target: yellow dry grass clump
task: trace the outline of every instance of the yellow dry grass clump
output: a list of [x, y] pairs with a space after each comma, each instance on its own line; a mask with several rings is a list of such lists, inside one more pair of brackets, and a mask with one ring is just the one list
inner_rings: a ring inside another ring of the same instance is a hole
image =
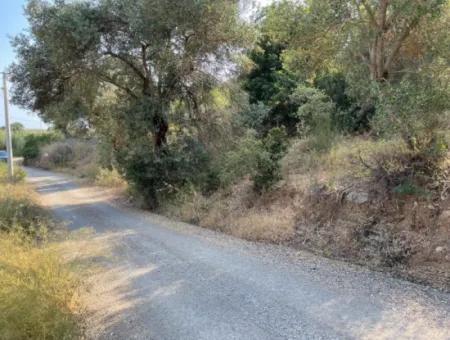
[[292, 197], [287, 197], [285, 192], [277, 192], [277, 198], [268, 196], [262, 197], [254, 193], [252, 183], [247, 179], [231, 187], [231, 192], [219, 192], [212, 196], [208, 197], [195, 193], [181, 204], [165, 207], [164, 214], [207, 228], [221, 231], [246, 240], [279, 243], [290, 240], [295, 234], [295, 212], [292, 207]]
[[271, 212], [262, 210], [263, 211], [253, 211], [248, 214], [238, 217], [234, 221], [230, 221], [231, 234], [244, 239], [255, 241], [268, 241], [276, 243], [287, 241], [293, 237], [294, 231], [294, 222], [291, 211], [284, 210]]
[[36, 203], [35, 195], [25, 183], [7, 184], [5, 178], [0, 170], [0, 227], [0, 339], [71, 339], [80, 337], [78, 294], [79, 280], [68, 263], [64, 263], [61, 259], [61, 249], [54, 243], [47, 241], [55, 235], [54, 231], [55, 223], [51, 221], [49, 214]]
[[16, 233], [4, 234], [0, 234], [0, 330], [2, 339], [73, 339], [80, 335], [76, 311], [80, 309], [77, 303], [77, 294], [78, 280], [68, 266], [60, 261], [60, 253], [49, 245], [39, 245], [20, 234]]
[[95, 184], [100, 186], [112, 188], [125, 188], [127, 187], [127, 183], [125, 179], [121, 176], [119, 172], [115, 169], [109, 170], [111, 169], [99, 168], [97, 174], [95, 178]]

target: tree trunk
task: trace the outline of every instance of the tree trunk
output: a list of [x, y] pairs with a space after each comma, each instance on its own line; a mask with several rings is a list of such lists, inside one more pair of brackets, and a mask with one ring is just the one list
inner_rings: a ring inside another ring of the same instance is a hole
[[154, 146], [157, 151], [159, 149], [167, 143], [167, 134], [169, 129], [169, 125], [167, 117], [167, 108], [169, 105], [163, 102], [159, 107], [158, 114], [154, 116], [153, 122], [154, 126]]
[[154, 145], [155, 149], [159, 149], [164, 145], [167, 143], [167, 133], [169, 128], [169, 124], [168, 123], [166, 118], [165, 120], [164, 114], [154, 118], [154, 125], [155, 129], [154, 136]]
[[376, 13], [371, 10], [369, 12], [371, 19], [372, 26], [375, 32], [375, 37], [371, 47], [370, 56], [370, 65], [371, 79], [379, 82], [387, 80], [388, 75], [386, 70], [385, 63], [386, 56], [385, 43], [386, 22], [387, 14], [387, 9], [389, 4], [389, 0], [381, 0]]
[[[167, 109], [168, 105], [164, 102], [158, 105], [158, 109], [156, 115], [154, 112], [153, 123], [153, 141], [155, 150], [157, 150], [167, 143], [167, 135], [169, 127], [167, 116]], [[148, 66], [146, 62], [146, 50], [143, 46], [143, 62], [145, 73], [143, 84], [143, 95], [148, 98], [149, 98], [148, 102], [150, 103], [154, 102], [152, 94], [153, 92], [152, 86], [152, 82], [150, 78], [150, 73], [148, 70]], [[161, 95], [158, 100], [161, 100]]]

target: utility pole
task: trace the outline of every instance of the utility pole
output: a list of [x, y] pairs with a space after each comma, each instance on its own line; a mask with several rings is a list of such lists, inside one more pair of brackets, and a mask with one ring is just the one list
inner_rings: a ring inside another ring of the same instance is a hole
[[6, 145], [8, 156], [8, 174], [11, 181], [14, 175], [13, 162], [12, 138], [11, 131], [9, 112], [8, 92], [7, 81], [7, 74], [3, 71], [3, 85], [4, 101], [5, 121], [6, 141]]

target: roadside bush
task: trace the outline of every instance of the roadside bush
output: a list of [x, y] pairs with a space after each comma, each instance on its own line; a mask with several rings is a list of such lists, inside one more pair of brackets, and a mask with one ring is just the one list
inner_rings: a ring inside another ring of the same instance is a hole
[[126, 185], [126, 182], [120, 174], [116, 169], [111, 169], [101, 168], [98, 172], [95, 179], [95, 184], [106, 187], [121, 187]]
[[263, 139], [262, 144], [263, 151], [257, 154], [257, 160], [255, 172], [252, 177], [256, 192], [262, 192], [268, 190], [277, 182], [281, 179], [281, 160], [286, 153], [288, 141], [286, 131], [282, 128], [274, 128], [269, 131], [267, 136]]
[[418, 75], [405, 79], [395, 86], [388, 84], [382, 88], [375, 118], [372, 123], [377, 134], [390, 137], [398, 135], [402, 137], [410, 150], [428, 155], [432, 158], [441, 157], [446, 154], [448, 147], [442, 132], [449, 128], [450, 98], [450, 89], [447, 83], [437, 77], [431, 77]]
[[377, 114], [373, 122], [374, 129], [381, 135], [390, 138], [397, 136], [403, 138], [405, 150], [398, 150], [389, 154], [381, 153], [375, 156], [372, 168], [374, 177], [383, 182], [389, 188], [399, 192], [423, 192], [428, 185], [439, 183], [445, 176], [442, 166], [448, 154], [449, 148], [445, 133], [449, 126], [448, 120], [450, 109], [449, 103], [450, 99], [448, 82], [436, 75], [432, 77], [428, 75], [415, 74], [414, 76], [410, 76], [395, 86], [388, 84], [381, 88], [380, 97], [377, 109]]
[[201, 187], [207, 180], [210, 160], [203, 146], [191, 137], [182, 136], [156, 151], [146, 143], [141, 143], [133, 145], [132, 149], [123, 151], [117, 155], [117, 159], [125, 174], [126, 178], [133, 187], [134, 185], [134, 190], [143, 197], [149, 208], [156, 208], [164, 201], [173, 199], [178, 192], [186, 186], [191, 185]]
[[299, 106], [297, 113], [300, 122], [298, 126], [299, 133], [301, 137], [309, 137], [310, 146], [318, 151], [327, 151], [331, 146], [336, 134], [333, 124], [332, 117], [335, 110], [335, 105], [325, 93], [320, 90], [301, 85], [296, 89], [292, 95], [292, 100], [296, 102]]
[[258, 160], [261, 154], [264, 150], [262, 141], [256, 137], [256, 132], [249, 130], [244, 136], [237, 141], [235, 148], [227, 152], [219, 161], [217, 167], [219, 169], [218, 174], [219, 180], [222, 187], [226, 187], [240, 180], [244, 177], [253, 175], [257, 166]]
[[39, 158], [34, 163], [35, 165], [45, 169], [54, 169], [67, 172], [82, 178], [87, 178], [93, 181], [95, 180], [101, 167], [99, 158], [100, 158], [97, 148], [97, 144], [96, 140], [84, 139], [69, 139], [62, 141], [58, 141], [42, 147]]
[[[25, 171], [20, 167], [15, 165], [14, 170], [14, 176], [12, 182], [15, 183], [23, 182], [24, 178], [25, 179], [26, 175]], [[8, 173], [8, 168], [6, 163], [0, 163], [0, 184], [5, 184], [9, 182]]]
[[332, 114], [332, 124], [337, 130], [343, 133], [362, 133], [371, 129], [370, 123], [375, 113], [375, 108], [373, 104], [365, 98], [364, 104], [358, 103], [358, 100], [348, 95], [349, 89], [349, 85], [344, 74], [337, 72], [339, 73], [326, 73], [318, 76], [314, 81], [314, 86], [322, 91], [331, 98], [336, 107]]
[[[22, 157], [23, 155], [23, 151], [25, 143], [25, 140], [27, 136], [34, 133], [35, 132], [24, 130], [18, 130], [12, 132], [12, 143], [14, 155], [16, 157]], [[6, 146], [5, 142], [6, 140], [5, 129], [0, 129], [0, 149], [2, 150], [6, 150]]]
[[34, 161], [38, 159], [42, 147], [51, 143], [62, 139], [61, 135], [57, 133], [49, 132], [51, 133], [34, 134], [26, 135], [23, 150], [24, 163], [29, 164]]
[[7, 184], [7, 172], [3, 169], [7, 167], [2, 165], [0, 168], [0, 181], [1, 185], [0, 190], [0, 232], [9, 232], [14, 230], [12, 229], [19, 229], [30, 234], [35, 234], [41, 228], [50, 224], [49, 214], [34, 202], [33, 193], [23, 183]]
[[74, 151], [73, 144], [66, 142], [57, 142], [43, 147], [41, 151], [40, 166], [48, 169], [52, 169], [57, 168], [70, 166], [70, 165], [74, 160], [76, 155]]

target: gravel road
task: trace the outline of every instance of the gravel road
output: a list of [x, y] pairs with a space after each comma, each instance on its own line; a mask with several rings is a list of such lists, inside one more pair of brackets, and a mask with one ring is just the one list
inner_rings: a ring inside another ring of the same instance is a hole
[[95, 233], [78, 245], [77, 254], [101, 267], [87, 281], [90, 288], [85, 298], [88, 312], [88, 337], [94, 339], [345, 339], [450, 339], [450, 295], [362, 268], [282, 247], [251, 243], [182, 223], [178, 223], [150, 213], [123, 207], [113, 202], [105, 189], [81, 186], [69, 176], [28, 168], [29, 181], [34, 184], [43, 204], [52, 209], [57, 217], [66, 221], [70, 229], [75, 230], [87, 226], [95, 229]]

